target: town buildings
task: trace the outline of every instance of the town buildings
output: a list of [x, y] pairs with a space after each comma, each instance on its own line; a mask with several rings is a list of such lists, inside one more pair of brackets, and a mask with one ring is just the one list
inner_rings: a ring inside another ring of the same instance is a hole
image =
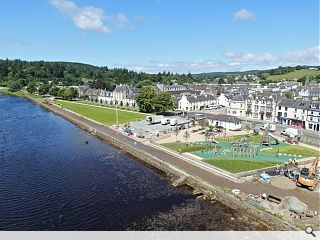
[[[214, 83], [206, 84], [173, 85], [157, 84], [154, 87], [156, 93], [167, 92], [171, 94], [176, 103], [176, 111], [194, 113], [202, 112], [206, 113], [207, 106], [225, 106], [225, 109], [219, 111], [220, 115], [222, 112], [236, 120], [242, 119], [281, 123], [314, 131], [319, 131], [320, 119], [319, 99], [320, 95], [320, 84], [314, 81], [308, 82], [303, 86], [300, 82], [294, 81], [284, 81], [277, 83], [273, 83], [263, 86], [258, 83], [239, 82], [234, 84], [218, 84]], [[79, 97], [87, 96], [90, 100], [108, 104], [138, 107], [134, 98], [140, 90], [127, 85], [117, 85], [113, 91], [91, 89], [85, 86], [79, 87]], [[286, 99], [284, 92], [292, 91], [294, 99]], [[225, 123], [226, 126], [236, 129], [239, 125], [235, 123]], [[212, 109], [211, 112], [217, 115], [218, 111]], [[211, 124], [216, 124], [219, 120], [211, 119], [217, 121]]]

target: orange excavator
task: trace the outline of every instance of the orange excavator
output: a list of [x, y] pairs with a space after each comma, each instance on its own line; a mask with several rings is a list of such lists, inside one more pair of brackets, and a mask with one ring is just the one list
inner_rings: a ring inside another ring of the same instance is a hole
[[302, 168], [296, 183], [297, 186], [304, 186], [313, 191], [316, 185], [318, 180], [316, 176], [318, 163], [319, 163], [319, 158], [317, 157], [309, 167], [310, 168]]

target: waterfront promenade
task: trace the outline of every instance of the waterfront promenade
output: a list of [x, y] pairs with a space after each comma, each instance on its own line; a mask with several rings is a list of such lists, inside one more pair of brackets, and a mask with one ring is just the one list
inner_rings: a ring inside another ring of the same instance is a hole
[[101, 132], [114, 137], [120, 141], [134, 148], [145, 152], [174, 167], [211, 185], [222, 188], [226, 187], [230, 189], [239, 189], [245, 193], [258, 194], [264, 193], [279, 196], [295, 196], [305, 202], [309, 207], [312, 210], [320, 211], [319, 200], [319, 193], [307, 191], [302, 189], [281, 189], [270, 185], [266, 185], [258, 182], [251, 182], [239, 183], [218, 175], [214, 174], [210, 171], [206, 170], [199, 166], [193, 164], [193, 163], [164, 151], [155, 148], [149, 145], [144, 144], [132, 138], [125, 136], [114, 130], [108, 127], [69, 111], [55, 105], [45, 106], [54, 112], [64, 111], [64, 115], [82, 122], [88, 126]]

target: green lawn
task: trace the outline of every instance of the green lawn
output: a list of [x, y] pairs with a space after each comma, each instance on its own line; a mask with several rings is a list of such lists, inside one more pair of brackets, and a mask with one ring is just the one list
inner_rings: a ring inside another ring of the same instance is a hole
[[202, 160], [205, 162], [209, 164], [222, 169], [228, 171], [232, 173], [238, 173], [253, 170], [258, 169], [275, 166], [279, 163], [275, 162], [267, 161], [256, 161], [240, 160], [225, 158], [222, 158], [218, 159], [214, 159]]
[[296, 78], [300, 78], [306, 76], [315, 76], [320, 74], [320, 71], [307, 69], [302, 69], [300, 70], [296, 70], [292, 72], [286, 74], [276, 75], [268, 75], [266, 76], [268, 80], [277, 80], [277, 81], [282, 79], [286, 79], [290, 80]]
[[[182, 153], [185, 152], [190, 152], [201, 151], [206, 149], [210, 149], [210, 146], [205, 144], [196, 144], [187, 146], [185, 143], [179, 142], [173, 142], [169, 143], [165, 143], [161, 144], [163, 146], [179, 152], [180, 149]], [[215, 146], [213, 145], [212, 144], [211, 149], [215, 149]], [[217, 146], [217, 148], [222, 148], [219, 146]]]
[[295, 145], [288, 145], [286, 146], [274, 147], [270, 149], [265, 150], [264, 152], [269, 153], [273, 153], [275, 154], [279, 152], [279, 153], [294, 154], [309, 157], [315, 156], [314, 157], [320, 156], [320, 152], [315, 150], [299, 146]]
[[77, 103], [81, 103], [95, 106], [99, 106], [111, 108], [121, 110], [119, 109], [132, 111], [136, 112], [139, 112], [139, 109], [130, 107], [126, 107], [126, 105], [120, 106], [104, 104], [104, 103], [102, 104], [98, 102], [93, 102], [80, 100], [78, 101], [77, 102]]
[[[116, 111], [117, 110], [104, 107], [102, 107], [91, 105], [86, 105], [78, 104], [75, 102], [57, 100], [56, 103], [63, 107], [75, 112], [92, 119], [99, 122], [107, 125], [111, 125], [116, 124]], [[134, 121], [141, 119], [145, 119], [145, 114], [131, 111], [128, 111], [118, 110], [118, 113], [119, 123], [126, 123]]]
[[248, 142], [255, 143], [261, 143], [262, 135], [255, 135], [250, 134], [246, 135], [238, 135], [232, 136], [226, 137], [228, 138], [221, 137], [217, 137], [216, 140], [219, 141], [225, 141], [225, 138], [229, 142], [237, 141], [244, 137], [248, 137]]

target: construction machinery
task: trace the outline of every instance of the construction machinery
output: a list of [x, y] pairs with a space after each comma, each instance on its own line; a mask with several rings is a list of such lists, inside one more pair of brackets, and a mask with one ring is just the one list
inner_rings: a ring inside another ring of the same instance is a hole
[[297, 187], [298, 186], [304, 186], [313, 191], [316, 185], [318, 180], [316, 175], [317, 171], [317, 167], [319, 162], [319, 158], [317, 157], [309, 167], [310, 168], [302, 168], [296, 182]]

